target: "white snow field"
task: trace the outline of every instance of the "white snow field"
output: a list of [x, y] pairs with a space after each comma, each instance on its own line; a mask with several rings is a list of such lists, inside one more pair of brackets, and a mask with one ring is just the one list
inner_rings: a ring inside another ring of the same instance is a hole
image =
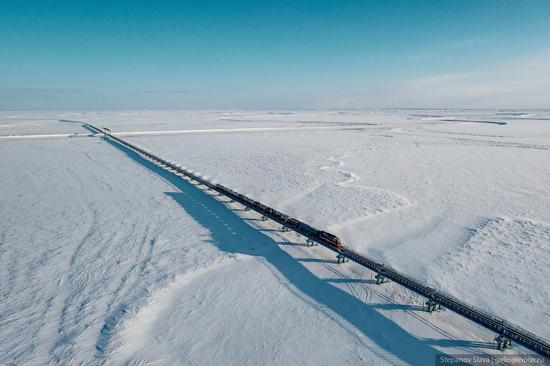
[[[340, 112], [192, 112], [170, 111], [124, 112], [0, 112], [0, 365], [76, 364], [183, 365], [281, 365], [434, 364], [436, 354], [499, 353], [491, 348], [494, 334], [446, 310], [430, 314], [422, 311], [423, 299], [393, 283], [375, 285], [372, 273], [354, 264], [337, 264], [333, 253], [321, 247], [304, 247], [305, 239], [294, 233], [282, 233], [276, 224], [260, 221], [258, 215], [159, 168], [126, 149], [106, 141], [82, 127], [84, 122], [105, 126], [135, 144], [318, 227], [340, 235], [345, 244], [549, 339], [550, 331], [550, 111], [391, 110]], [[519, 346], [508, 352], [528, 352]]]

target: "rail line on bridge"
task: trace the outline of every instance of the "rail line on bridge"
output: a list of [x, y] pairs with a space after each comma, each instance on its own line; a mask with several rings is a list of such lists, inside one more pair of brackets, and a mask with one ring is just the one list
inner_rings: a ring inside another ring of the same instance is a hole
[[165, 169], [179, 173], [261, 214], [263, 218], [268, 218], [308, 238], [308, 242], [316, 242], [337, 253], [339, 261], [350, 260], [368, 269], [377, 273], [376, 279], [381, 283], [388, 279], [428, 299], [431, 304], [444, 307], [486, 328], [495, 332], [504, 339], [512, 340], [550, 359], [550, 342], [518, 326], [467, 303], [441, 290], [437, 289], [394, 268], [373, 258], [357, 252], [341, 244], [339, 240], [335, 235], [316, 229], [301, 221], [293, 218], [248, 197], [219, 184], [215, 184], [147, 151], [120, 138], [112, 135], [108, 129], [99, 128], [90, 124], [85, 124], [86, 127], [122, 145], [152, 161]]

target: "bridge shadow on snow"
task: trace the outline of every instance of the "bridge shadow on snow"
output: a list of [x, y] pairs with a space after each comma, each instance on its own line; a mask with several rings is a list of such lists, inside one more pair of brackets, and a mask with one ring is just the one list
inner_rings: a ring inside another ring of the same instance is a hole
[[366, 304], [337, 287], [331, 285], [330, 280], [321, 279], [314, 275], [297, 260], [281, 249], [276, 241], [252, 227], [230, 209], [211, 196], [192, 184], [148, 161], [126, 147], [105, 139], [113, 146], [125, 153], [130, 159], [159, 176], [176, 188], [179, 192], [166, 192], [185, 212], [210, 232], [213, 244], [223, 251], [233, 253], [262, 257], [286, 278], [293, 287], [306, 297], [318, 303], [321, 311], [328, 309], [341, 317], [376, 345], [376, 349], [370, 349], [391, 364], [404, 363], [423, 365], [433, 362], [435, 354], [442, 354], [431, 345], [438, 344], [453, 347], [464, 346], [464, 341], [424, 339], [415, 337], [376, 310], [379, 306]]
[[[82, 127], [87, 130], [93, 133], [93, 134], [97, 134], [98, 132], [91, 128], [86, 124], [82, 124]], [[112, 141], [108, 140], [111, 144], [113, 144]], [[107, 141], [104, 137], [103, 139], [106, 141]], [[82, 123], [81, 121], [80, 123]]]
[[464, 347], [469, 348], [490, 349], [495, 349], [495, 344], [492, 342], [472, 341], [462, 340], [440, 339], [423, 339], [430, 344], [445, 347], [451, 346], [452, 347]]

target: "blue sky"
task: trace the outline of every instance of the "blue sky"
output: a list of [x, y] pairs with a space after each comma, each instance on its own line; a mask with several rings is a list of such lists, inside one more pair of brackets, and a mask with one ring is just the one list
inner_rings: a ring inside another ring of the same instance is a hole
[[516, 108], [550, 108], [550, 1], [411, 1], [258, 1], [96, 1], [0, 0], [0, 109], [141, 109], [160, 108], [211, 109], [344, 109], [413, 107]]

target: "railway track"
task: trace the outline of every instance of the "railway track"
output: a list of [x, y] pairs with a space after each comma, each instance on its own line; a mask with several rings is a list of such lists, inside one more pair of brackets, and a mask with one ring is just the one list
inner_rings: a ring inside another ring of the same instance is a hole
[[423, 282], [395, 269], [388, 265], [368, 256], [359, 253], [341, 244], [336, 236], [313, 228], [309, 225], [286, 215], [263, 204], [219, 184], [215, 184], [122, 139], [112, 135], [108, 129], [99, 128], [87, 123], [85, 127], [92, 130], [109, 139], [118, 143], [143, 156], [164, 168], [185, 176], [257, 212], [263, 216], [272, 220], [322, 245], [338, 254], [339, 258], [346, 258], [382, 276], [484, 327], [512, 340], [541, 355], [550, 358], [550, 342], [518, 326], [467, 303], [443, 291], [434, 288]]

